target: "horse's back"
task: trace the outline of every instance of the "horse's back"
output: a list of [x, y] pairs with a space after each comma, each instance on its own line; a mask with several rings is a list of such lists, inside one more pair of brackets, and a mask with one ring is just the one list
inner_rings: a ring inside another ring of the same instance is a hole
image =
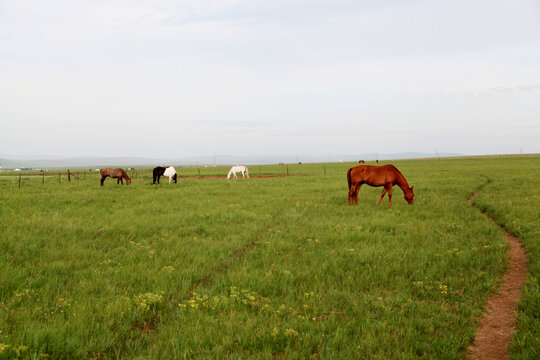
[[100, 172], [102, 176], [119, 177], [121, 177], [122, 176], [127, 178], [127, 174], [123, 169], [119, 168], [113, 168], [107, 167], [109, 168], [103, 168]]
[[379, 166], [375, 165], [361, 165], [353, 167], [349, 169], [350, 178], [353, 183], [365, 183], [369, 185], [381, 186], [389, 182], [393, 182], [399, 172], [394, 166], [390, 164], [389, 164]]
[[164, 171], [163, 175], [166, 176], [173, 176], [176, 172], [174, 167], [172, 166], [168, 167], [164, 170]]
[[159, 176], [163, 175], [164, 172], [166, 168], [161, 166], [160, 166], [153, 168], [153, 174], [156, 175], [161, 175]]
[[243, 166], [234, 165], [236, 166], [232, 166], [230, 170], [232, 172], [243, 172], [245, 169], [245, 167]]
[[107, 175], [110, 176], [112, 168], [108, 167], [106, 168], [104, 168], [100, 170], [100, 174], [103, 176]]

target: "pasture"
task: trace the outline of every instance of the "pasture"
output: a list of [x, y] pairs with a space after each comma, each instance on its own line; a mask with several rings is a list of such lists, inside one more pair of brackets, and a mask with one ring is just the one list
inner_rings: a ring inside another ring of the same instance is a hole
[[142, 170], [129, 187], [108, 179], [101, 188], [98, 173], [69, 182], [53, 177], [23, 177], [20, 188], [18, 176], [0, 176], [0, 358], [94, 359], [247, 358], [342, 358], [403, 359], [424, 358], [462, 359], [473, 337], [486, 300], [496, 289], [507, 266], [506, 242], [499, 228], [466, 202], [477, 189], [484, 188], [474, 202], [510, 232], [519, 237], [529, 252], [530, 270], [518, 318], [518, 330], [510, 350], [513, 358], [538, 358], [539, 340], [539, 276], [540, 156], [393, 161], [415, 191], [415, 205], [408, 205], [396, 185], [391, 207], [386, 198], [377, 206], [382, 188], [361, 187], [357, 206], [347, 206], [347, 170], [353, 163], [288, 165], [289, 177], [255, 177], [259, 175], [285, 175], [285, 166], [249, 166], [250, 179], [212, 179], [227, 174], [229, 167], [203, 168], [177, 168], [179, 183], [152, 185], [152, 174]]

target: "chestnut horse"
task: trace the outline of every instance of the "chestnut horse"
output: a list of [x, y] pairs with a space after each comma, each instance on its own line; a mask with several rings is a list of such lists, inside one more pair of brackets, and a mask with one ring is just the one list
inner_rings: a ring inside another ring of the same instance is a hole
[[117, 183], [118, 185], [121, 181], [123, 186], [123, 179], [126, 179], [126, 184], [129, 185], [131, 184], [131, 180], [127, 174], [123, 169], [119, 168], [104, 168], [100, 170], [101, 177], [100, 182], [102, 187], [106, 177], [116, 178], [117, 179]]
[[396, 184], [403, 190], [405, 200], [410, 204], [414, 204], [414, 194], [413, 187], [410, 188], [405, 178], [397, 168], [390, 164], [387, 165], [376, 166], [370, 165], [362, 165], [351, 168], [347, 171], [347, 176], [349, 188], [348, 205], [350, 205], [352, 200], [353, 204], [358, 204], [358, 191], [363, 183], [376, 187], [383, 186], [383, 190], [378, 202], [379, 205], [387, 191], [390, 205], [392, 204], [392, 187]]

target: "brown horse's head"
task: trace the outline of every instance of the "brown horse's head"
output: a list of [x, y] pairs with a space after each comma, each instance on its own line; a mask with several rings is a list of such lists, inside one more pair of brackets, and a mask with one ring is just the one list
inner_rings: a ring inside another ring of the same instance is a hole
[[408, 204], [413, 204], [414, 202], [414, 192], [413, 190], [414, 186], [409, 188], [405, 191], [404, 192], [404, 197]]
[[126, 178], [126, 184], [129, 185], [131, 184], [131, 179], [130, 178]]

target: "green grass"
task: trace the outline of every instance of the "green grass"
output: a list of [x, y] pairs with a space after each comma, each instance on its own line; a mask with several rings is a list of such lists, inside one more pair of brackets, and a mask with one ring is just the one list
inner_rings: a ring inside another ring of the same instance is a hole
[[[358, 206], [347, 207], [346, 170], [355, 164], [289, 164], [289, 174], [298, 176], [230, 180], [196, 178], [225, 175], [228, 168], [177, 168], [182, 179], [177, 185], [151, 185], [149, 169], [136, 169], [132, 186], [118, 186], [109, 179], [102, 188], [96, 173], [71, 180], [56, 177], [22, 176], [20, 189], [18, 174], [0, 179], [0, 359], [5, 358], [169, 358], [374, 358], [461, 358], [472, 338], [485, 301], [496, 289], [507, 266], [506, 243], [499, 229], [466, 203], [467, 198], [491, 178], [491, 183], [475, 201], [509, 230], [519, 236], [530, 251], [531, 271], [519, 317], [519, 330], [511, 350], [516, 357], [528, 358], [538, 347], [538, 255], [538, 193], [538, 157], [393, 161], [416, 191], [415, 205], [409, 206], [396, 186], [392, 206], [376, 204], [382, 188], [361, 187]], [[287, 166], [250, 166], [250, 175], [285, 175]]]

